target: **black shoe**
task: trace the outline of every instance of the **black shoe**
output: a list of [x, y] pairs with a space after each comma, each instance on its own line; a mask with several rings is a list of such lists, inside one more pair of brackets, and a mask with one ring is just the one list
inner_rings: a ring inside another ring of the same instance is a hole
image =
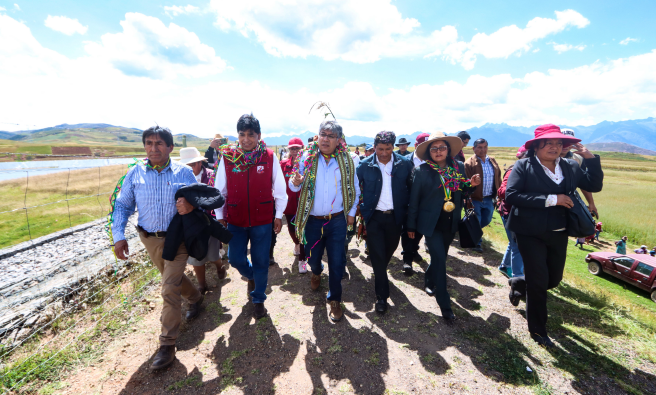
[[557, 349], [556, 345], [554, 344], [548, 336], [541, 336], [537, 334], [532, 334], [531, 337], [537, 344], [544, 347], [548, 350], [553, 350]]
[[423, 260], [423, 259], [419, 254], [415, 254], [414, 259], [413, 257], [413, 262], [417, 263], [421, 263]]
[[253, 315], [256, 320], [258, 320], [266, 316], [268, 312], [263, 303], [254, 303], [254, 311]]
[[434, 296], [435, 293], [434, 292], [431, 288], [427, 287], [425, 287], [425, 292], [430, 296]]
[[404, 262], [403, 265], [404, 274], [409, 276], [413, 274], [412, 262]]
[[472, 249], [475, 252], [481, 253], [483, 252], [482, 247], [478, 246]]
[[151, 370], [156, 370], [161, 369], [171, 364], [175, 359], [175, 354], [176, 352], [175, 345], [162, 345], [159, 350], [155, 357], [153, 362], [150, 367]]
[[191, 304], [190, 303], [189, 309], [186, 313], [186, 320], [191, 320], [199, 315], [200, 309], [200, 307], [204, 300], [204, 296], [202, 293], [199, 301], [195, 303]]
[[444, 320], [448, 323], [452, 323], [456, 321], [456, 317], [452, 310], [447, 312], [443, 312], [442, 315]]
[[375, 309], [377, 313], [383, 314], [387, 311], [388, 305], [386, 300], [378, 300], [375, 305]]

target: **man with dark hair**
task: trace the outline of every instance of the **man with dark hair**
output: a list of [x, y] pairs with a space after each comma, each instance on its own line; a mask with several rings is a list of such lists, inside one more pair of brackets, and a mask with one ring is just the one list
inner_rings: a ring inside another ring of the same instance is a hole
[[311, 143], [299, 161], [299, 169], [289, 180], [290, 191], [300, 192], [296, 220], [296, 229], [299, 240], [305, 240], [305, 250], [312, 273], [311, 280], [311, 290], [317, 290], [321, 283], [321, 273], [323, 269], [322, 258], [325, 249], [328, 256], [329, 282], [329, 291], [327, 297], [330, 307], [330, 319], [335, 322], [341, 320], [343, 313], [340, 305], [342, 294], [341, 280], [345, 270], [346, 257], [344, 247], [348, 227], [354, 224], [360, 190], [353, 160], [345, 144], [340, 144], [343, 135], [341, 126], [335, 121], [325, 121], [320, 125], [318, 141]]
[[310, 137], [308, 139], [308, 144], [313, 143], [311, 142], [315, 141], [314, 136]]
[[391, 258], [398, 246], [406, 217], [411, 185], [411, 176], [414, 166], [412, 160], [392, 150], [397, 136], [392, 132], [384, 131], [378, 133], [375, 138], [374, 145], [376, 153], [363, 160], [357, 170], [358, 178], [361, 182], [362, 202], [359, 206], [367, 231], [369, 252], [375, 279], [375, 291], [377, 301], [375, 307], [377, 312], [383, 314], [388, 309], [387, 300], [389, 296], [389, 283], [387, 275], [387, 268]]
[[411, 154], [411, 152], [407, 150], [409, 143], [406, 138], [401, 138], [397, 144], [395, 144], [398, 148], [398, 150], [394, 151], [396, 153], [403, 156], [406, 156]]
[[467, 146], [471, 138], [471, 136], [465, 131], [461, 131], [457, 133], [457, 135], [463, 142], [463, 144], [462, 148], [459, 152], [454, 158], [464, 163], [466, 159], [464, 155], [463, 149]]
[[166, 235], [168, 227], [175, 214], [185, 215], [193, 211], [193, 206], [183, 198], [175, 199], [176, 192], [183, 186], [197, 183], [193, 171], [188, 166], [170, 161], [170, 153], [174, 150], [173, 137], [169, 129], [156, 126], [143, 131], [142, 139], [148, 159], [133, 166], [126, 175], [122, 185], [120, 194], [115, 203], [112, 228], [115, 253], [118, 259], [126, 260], [129, 253], [128, 245], [124, 235], [129, 216], [138, 208], [137, 228], [141, 239], [153, 263], [162, 274], [162, 291], [163, 305], [161, 320], [160, 348], [151, 366], [153, 370], [164, 368], [175, 360], [175, 345], [181, 322], [181, 308], [182, 298], [189, 300], [190, 308], [186, 315], [188, 320], [198, 315], [203, 296], [184, 273], [187, 264], [188, 254], [184, 243], [180, 244], [174, 260], [169, 261], [162, 258]]
[[[471, 196], [475, 212], [480, 222], [482, 228], [486, 227], [491, 221], [494, 211], [494, 200], [497, 196], [497, 192], [501, 184], [501, 174], [499, 166], [494, 158], [487, 155], [488, 147], [487, 140], [480, 138], [473, 143], [474, 154], [465, 163], [465, 171], [468, 178], [476, 174], [480, 175], [482, 182], [476, 188]], [[479, 240], [476, 247], [473, 250], [477, 252], [482, 252], [481, 241]]]
[[[261, 139], [260, 123], [252, 114], [241, 116], [237, 124], [238, 144], [224, 147], [221, 151], [223, 158], [217, 170], [215, 186], [226, 198], [225, 212], [221, 209], [216, 210], [216, 218], [226, 226], [233, 236], [229, 245], [228, 254], [230, 264], [238, 270], [240, 274], [248, 279], [247, 291], [254, 305], [253, 317], [258, 320], [268, 314], [264, 304], [268, 279], [270, 245], [272, 240], [272, 232], [279, 233], [282, 226], [282, 216], [288, 201], [285, 184], [285, 179], [277, 157]], [[251, 262], [247, 256], [247, 248], [250, 240]]]

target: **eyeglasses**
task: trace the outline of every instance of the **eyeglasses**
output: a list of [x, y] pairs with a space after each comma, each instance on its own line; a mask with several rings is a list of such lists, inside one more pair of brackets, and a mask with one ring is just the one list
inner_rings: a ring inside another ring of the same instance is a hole
[[430, 150], [431, 153], [443, 152], [448, 150], [448, 147], [446, 146], [440, 146], [436, 147], [431, 147]]
[[332, 134], [320, 133], [319, 136], [321, 138], [325, 138], [331, 140], [333, 140], [337, 138], [337, 136]]
[[544, 146], [547, 147], [563, 147], [563, 143], [562, 141], [556, 142], [547, 141]]

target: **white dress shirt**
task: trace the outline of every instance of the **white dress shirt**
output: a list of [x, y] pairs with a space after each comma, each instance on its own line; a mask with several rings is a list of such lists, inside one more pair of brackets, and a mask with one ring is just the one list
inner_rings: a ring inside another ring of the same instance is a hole
[[416, 153], [417, 152], [413, 152], [412, 155], [412, 159], [415, 167], [417, 167], [424, 163], [425, 163], [425, 161], [420, 159], [415, 155]]
[[375, 154], [375, 159], [382, 174], [382, 185], [381, 194], [378, 202], [376, 208], [376, 210], [382, 211], [393, 210], [392, 182], [393, 157], [389, 160], [387, 164], [382, 164], [379, 159]]
[[354, 164], [354, 167], [357, 168], [359, 164], [360, 160], [360, 157], [356, 154], [354, 152], [350, 152], [350, 154]]
[[[553, 172], [548, 168], [542, 164], [537, 156], [535, 158], [542, 167], [546, 174], [555, 184], [560, 185], [563, 180], [564, 180], [564, 176], [561, 168], [559, 164], [561, 158], [559, 157], [556, 159], [555, 172]], [[553, 194], [549, 194], [545, 203], [545, 207], [549, 207], [557, 205], [557, 195]]]
[[[286, 207], [288, 199], [286, 190], [285, 179], [277, 156], [273, 154], [272, 173], [273, 196], [275, 200], [275, 218], [279, 219], [281, 218]], [[217, 172], [215, 180], [215, 187], [221, 192], [227, 202], [229, 192], [227, 189], [227, 184], [225, 164], [226, 160], [221, 160]], [[218, 219], [223, 219], [223, 207], [215, 210], [217, 220]]]
[[[359, 182], [357, 175], [354, 170], [355, 201], [351, 207], [344, 207], [341, 183], [341, 172], [338, 164], [335, 158], [331, 158], [327, 165], [324, 158], [320, 156], [317, 167], [314, 200], [312, 209], [309, 214], [315, 216], [324, 216], [345, 210], [348, 211], [348, 216], [355, 216], [356, 211], [360, 194]], [[291, 191], [296, 192], [300, 191], [303, 184], [296, 186], [292, 183], [293, 178], [291, 176], [288, 182]], [[299, 160], [299, 173], [304, 176], [306, 172], [304, 164], [305, 159], [305, 155]]]

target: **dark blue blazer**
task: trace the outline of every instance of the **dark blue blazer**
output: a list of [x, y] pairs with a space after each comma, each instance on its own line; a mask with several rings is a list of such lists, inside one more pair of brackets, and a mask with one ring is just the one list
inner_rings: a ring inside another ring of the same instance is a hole
[[[375, 210], [381, 195], [382, 185], [382, 173], [376, 160], [376, 156], [374, 153], [360, 162], [356, 171], [360, 185], [363, 200], [360, 206], [360, 212], [365, 220], [365, 224], [369, 222]], [[405, 223], [412, 181], [411, 176], [414, 165], [410, 159], [394, 152], [392, 158], [393, 163], [392, 168], [392, 193], [395, 219], [397, 224], [403, 224]]]

